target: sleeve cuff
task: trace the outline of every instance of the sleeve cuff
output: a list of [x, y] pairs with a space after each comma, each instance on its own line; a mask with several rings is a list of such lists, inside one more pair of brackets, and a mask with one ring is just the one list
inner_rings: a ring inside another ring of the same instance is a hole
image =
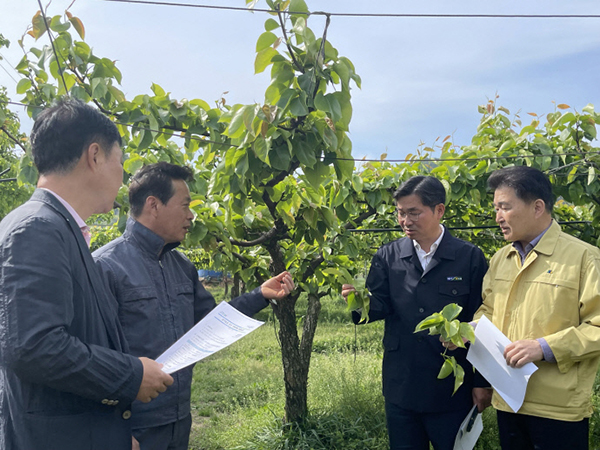
[[545, 339], [543, 338], [539, 338], [535, 340], [541, 345], [541, 346], [543, 353], [543, 355], [544, 361], [553, 363], [557, 361], [552, 350]]

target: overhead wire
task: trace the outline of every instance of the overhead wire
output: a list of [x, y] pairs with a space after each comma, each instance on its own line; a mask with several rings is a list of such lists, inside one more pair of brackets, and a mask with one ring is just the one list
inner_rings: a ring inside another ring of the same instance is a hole
[[375, 18], [462, 18], [470, 19], [471, 18], [482, 19], [513, 19], [517, 18], [528, 19], [596, 19], [600, 18], [600, 14], [443, 14], [437, 13], [433, 14], [419, 13], [341, 13], [318, 11], [282, 11], [270, 9], [226, 6], [161, 1], [139, 0], [102, 0], [107, 2], [137, 4], [161, 6], [171, 6], [234, 11], [259, 12], [274, 14], [278, 12], [284, 12], [288, 14], [309, 16], [316, 15], [344, 17]]
[[[337, 13], [318, 11], [312, 12], [284, 11], [289, 14], [322, 15], [328, 18], [332, 16], [349, 17], [396, 17], [429, 18], [600, 18], [600, 15], [563, 14], [559, 15], [549, 14], [423, 14], [397, 13]], [[560, 156], [571, 156], [582, 155], [579, 152], [548, 155], [525, 155], [466, 158], [454, 158], [384, 159], [329, 157], [322, 157], [326, 160], [333, 160], [361, 162], [387, 162], [391, 163], [414, 162], [474, 161], [508, 159], [515, 159]], [[150, 5], [190, 7], [223, 10], [276, 13], [281, 11], [269, 9], [224, 6], [220, 5], [207, 5], [145, 0], [103, 0], [108, 2], [127, 3]], [[192, 135], [187, 136], [162, 129], [158, 130], [138, 125], [115, 121], [116, 124], [150, 132], [164, 134], [168, 136], [194, 140], [203, 144], [230, 146], [232, 145]], [[68, 91], [60, 63], [60, 59], [55, 48], [53, 37], [49, 28], [46, 16], [41, 4], [41, 0], [37, 0], [52, 45], [52, 49], [57, 61], [59, 73], [68, 96]], [[43, 106], [27, 105], [16, 102], [6, 102], [10, 104], [27, 107], [36, 107], [43, 108]], [[589, 152], [585, 155], [600, 154], [600, 152]]]

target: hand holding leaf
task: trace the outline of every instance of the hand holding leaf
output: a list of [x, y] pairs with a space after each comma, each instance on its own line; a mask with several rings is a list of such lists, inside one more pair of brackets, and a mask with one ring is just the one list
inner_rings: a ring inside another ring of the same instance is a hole
[[[441, 312], [437, 312], [422, 320], [416, 327], [414, 333], [429, 329], [429, 335], [440, 335], [443, 342], [451, 343], [458, 347], [465, 348], [466, 341], [475, 342], [475, 336], [473, 328], [469, 323], [462, 322], [456, 319], [462, 310], [462, 307], [454, 303], [445, 306]], [[444, 352], [440, 355], [444, 358], [444, 362], [438, 375], [438, 379], [443, 379], [453, 373], [455, 378], [453, 395], [464, 382], [464, 370], [457, 362], [454, 356], [446, 356], [447, 348]]]

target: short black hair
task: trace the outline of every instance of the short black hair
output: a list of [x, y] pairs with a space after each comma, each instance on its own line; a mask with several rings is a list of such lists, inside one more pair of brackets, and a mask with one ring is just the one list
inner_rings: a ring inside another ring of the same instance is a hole
[[165, 205], [171, 199], [175, 192], [172, 181], [175, 180], [192, 181], [194, 173], [188, 166], [181, 166], [164, 162], [160, 162], [154, 164], [146, 165], [136, 172], [131, 181], [129, 189], [129, 195], [130, 213], [133, 218], [140, 216], [143, 210], [146, 200], [149, 196], [153, 196], [157, 198]]
[[547, 176], [539, 170], [528, 166], [514, 166], [495, 170], [488, 179], [488, 187], [493, 191], [502, 187], [509, 187], [514, 189], [516, 196], [527, 203], [540, 199], [544, 201], [546, 210], [551, 213], [554, 205], [554, 196], [552, 190], [552, 186]]
[[110, 154], [114, 143], [121, 145], [121, 137], [114, 123], [99, 111], [77, 99], [63, 97], [50, 107], [42, 111], [36, 119], [30, 137], [34, 162], [40, 174], [57, 173], [68, 173], [78, 164], [84, 150], [94, 142], [98, 143], [106, 154]]
[[437, 178], [429, 176], [413, 176], [402, 184], [395, 192], [393, 196], [394, 200], [397, 201], [401, 198], [411, 195], [417, 195], [420, 199], [423, 205], [430, 207], [433, 210], [437, 204], [445, 204], [446, 196], [446, 192], [444, 186]]

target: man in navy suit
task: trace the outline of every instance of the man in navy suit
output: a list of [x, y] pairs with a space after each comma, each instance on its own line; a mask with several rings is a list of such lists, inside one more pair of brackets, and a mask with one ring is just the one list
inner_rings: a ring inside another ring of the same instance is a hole
[[107, 290], [88, 249], [89, 230], [84, 222], [91, 214], [110, 212], [122, 180], [122, 161], [121, 140], [115, 125], [97, 110], [78, 101], [66, 99], [41, 112], [37, 118], [31, 134], [32, 154], [40, 175], [37, 189], [29, 201], [6, 216], [0, 224], [0, 448], [7, 450], [131, 450], [130, 406], [134, 399], [148, 402], [163, 392], [173, 381], [154, 360], [126, 355], [127, 348], [116, 314], [116, 305]]
[[[406, 237], [381, 246], [374, 257], [366, 282], [370, 295], [369, 322], [385, 319], [383, 368], [382, 372], [387, 424], [391, 449], [428, 450], [430, 442], [436, 450], [452, 450], [458, 429], [474, 403], [481, 411], [490, 404], [491, 390], [475, 386], [473, 371], [466, 359], [466, 351], [462, 350], [454, 355], [465, 371], [464, 383], [453, 396], [454, 381], [451, 376], [442, 380], [436, 379], [444, 359], [439, 355], [445, 350], [437, 337], [414, 332], [416, 325], [427, 316], [440, 311], [449, 303], [456, 303], [463, 307], [459, 320], [470, 321], [481, 303], [481, 285], [487, 266], [482, 251], [471, 244], [453, 237], [440, 223], [445, 211], [445, 190], [441, 182], [434, 177], [414, 176], [401, 185], [394, 195], [397, 217]], [[355, 289], [352, 285], [346, 284], [341, 288], [344, 298]], [[355, 311], [352, 318], [355, 323], [360, 322], [360, 313]], [[481, 386], [486, 386], [485, 380], [480, 379]]]

